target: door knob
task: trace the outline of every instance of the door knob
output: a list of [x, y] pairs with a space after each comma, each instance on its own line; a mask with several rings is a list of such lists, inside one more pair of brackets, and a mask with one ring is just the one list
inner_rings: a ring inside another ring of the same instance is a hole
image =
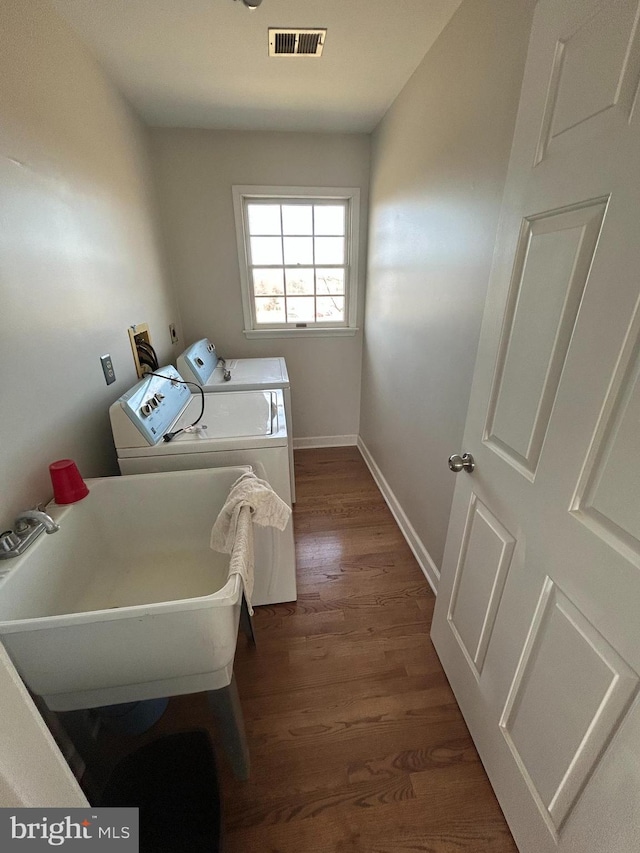
[[457, 473], [464, 469], [467, 473], [472, 473], [475, 467], [475, 462], [473, 457], [470, 453], [466, 453], [461, 456], [457, 454], [450, 456], [448, 462], [449, 468], [452, 472]]

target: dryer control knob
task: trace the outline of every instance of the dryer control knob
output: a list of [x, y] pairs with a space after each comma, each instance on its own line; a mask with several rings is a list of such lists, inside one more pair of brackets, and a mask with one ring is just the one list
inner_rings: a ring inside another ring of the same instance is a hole
[[155, 396], [153, 396], [147, 401], [149, 406], [150, 406], [152, 410], [157, 408], [159, 404]]
[[165, 398], [165, 396], [163, 393], [159, 392], [158, 392], [155, 396], [159, 403], [160, 402]]
[[141, 406], [140, 411], [143, 417], [147, 417], [151, 413], [151, 409], [150, 404], [146, 403]]
[[201, 367], [204, 365], [204, 361], [199, 357], [198, 356], [195, 360], [197, 365]]

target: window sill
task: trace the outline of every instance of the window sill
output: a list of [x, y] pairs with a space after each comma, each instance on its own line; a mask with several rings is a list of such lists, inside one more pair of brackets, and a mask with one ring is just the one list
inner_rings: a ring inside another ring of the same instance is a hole
[[246, 338], [251, 339], [282, 338], [308, 337], [342, 337], [355, 336], [359, 330], [357, 327], [334, 327], [332, 328], [310, 328], [249, 330], [245, 329], [244, 334]]

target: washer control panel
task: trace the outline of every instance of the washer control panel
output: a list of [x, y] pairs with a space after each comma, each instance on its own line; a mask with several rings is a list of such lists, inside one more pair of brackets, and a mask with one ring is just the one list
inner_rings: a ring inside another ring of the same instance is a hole
[[207, 385], [207, 381], [217, 366], [218, 358], [216, 351], [215, 345], [206, 338], [198, 341], [192, 345], [183, 352], [181, 357], [185, 362], [188, 368], [196, 378], [200, 385]]
[[147, 376], [120, 398], [118, 402], [139, 431], [151, 446], [158, 443], [181, 413], [191, 398], [191, 392], [174, 366], [169, 365], [158, 369], [155, 374]]

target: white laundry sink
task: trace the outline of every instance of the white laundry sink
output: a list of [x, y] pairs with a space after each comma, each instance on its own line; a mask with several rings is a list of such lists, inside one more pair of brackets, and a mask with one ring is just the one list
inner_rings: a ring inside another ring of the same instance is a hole
[[21, 556], [2, 566], [10, 571], [0, 583], [0, 638], [31, 691], [44, 697], [50, 708], [61, 711], [222, 688], [231, 682], [241, 600], [241, 584], [237, 575], [228, 576], [229, 556], [213, 552], [209, 546], [210, 529], [234, 481], [249, 468], [237, 467], [115, 477], [88, 480], [89, 496], [77, 503], [61, 507], [52, 502], [46, 510], [60, 525], [59, 532], [42, 536]]

